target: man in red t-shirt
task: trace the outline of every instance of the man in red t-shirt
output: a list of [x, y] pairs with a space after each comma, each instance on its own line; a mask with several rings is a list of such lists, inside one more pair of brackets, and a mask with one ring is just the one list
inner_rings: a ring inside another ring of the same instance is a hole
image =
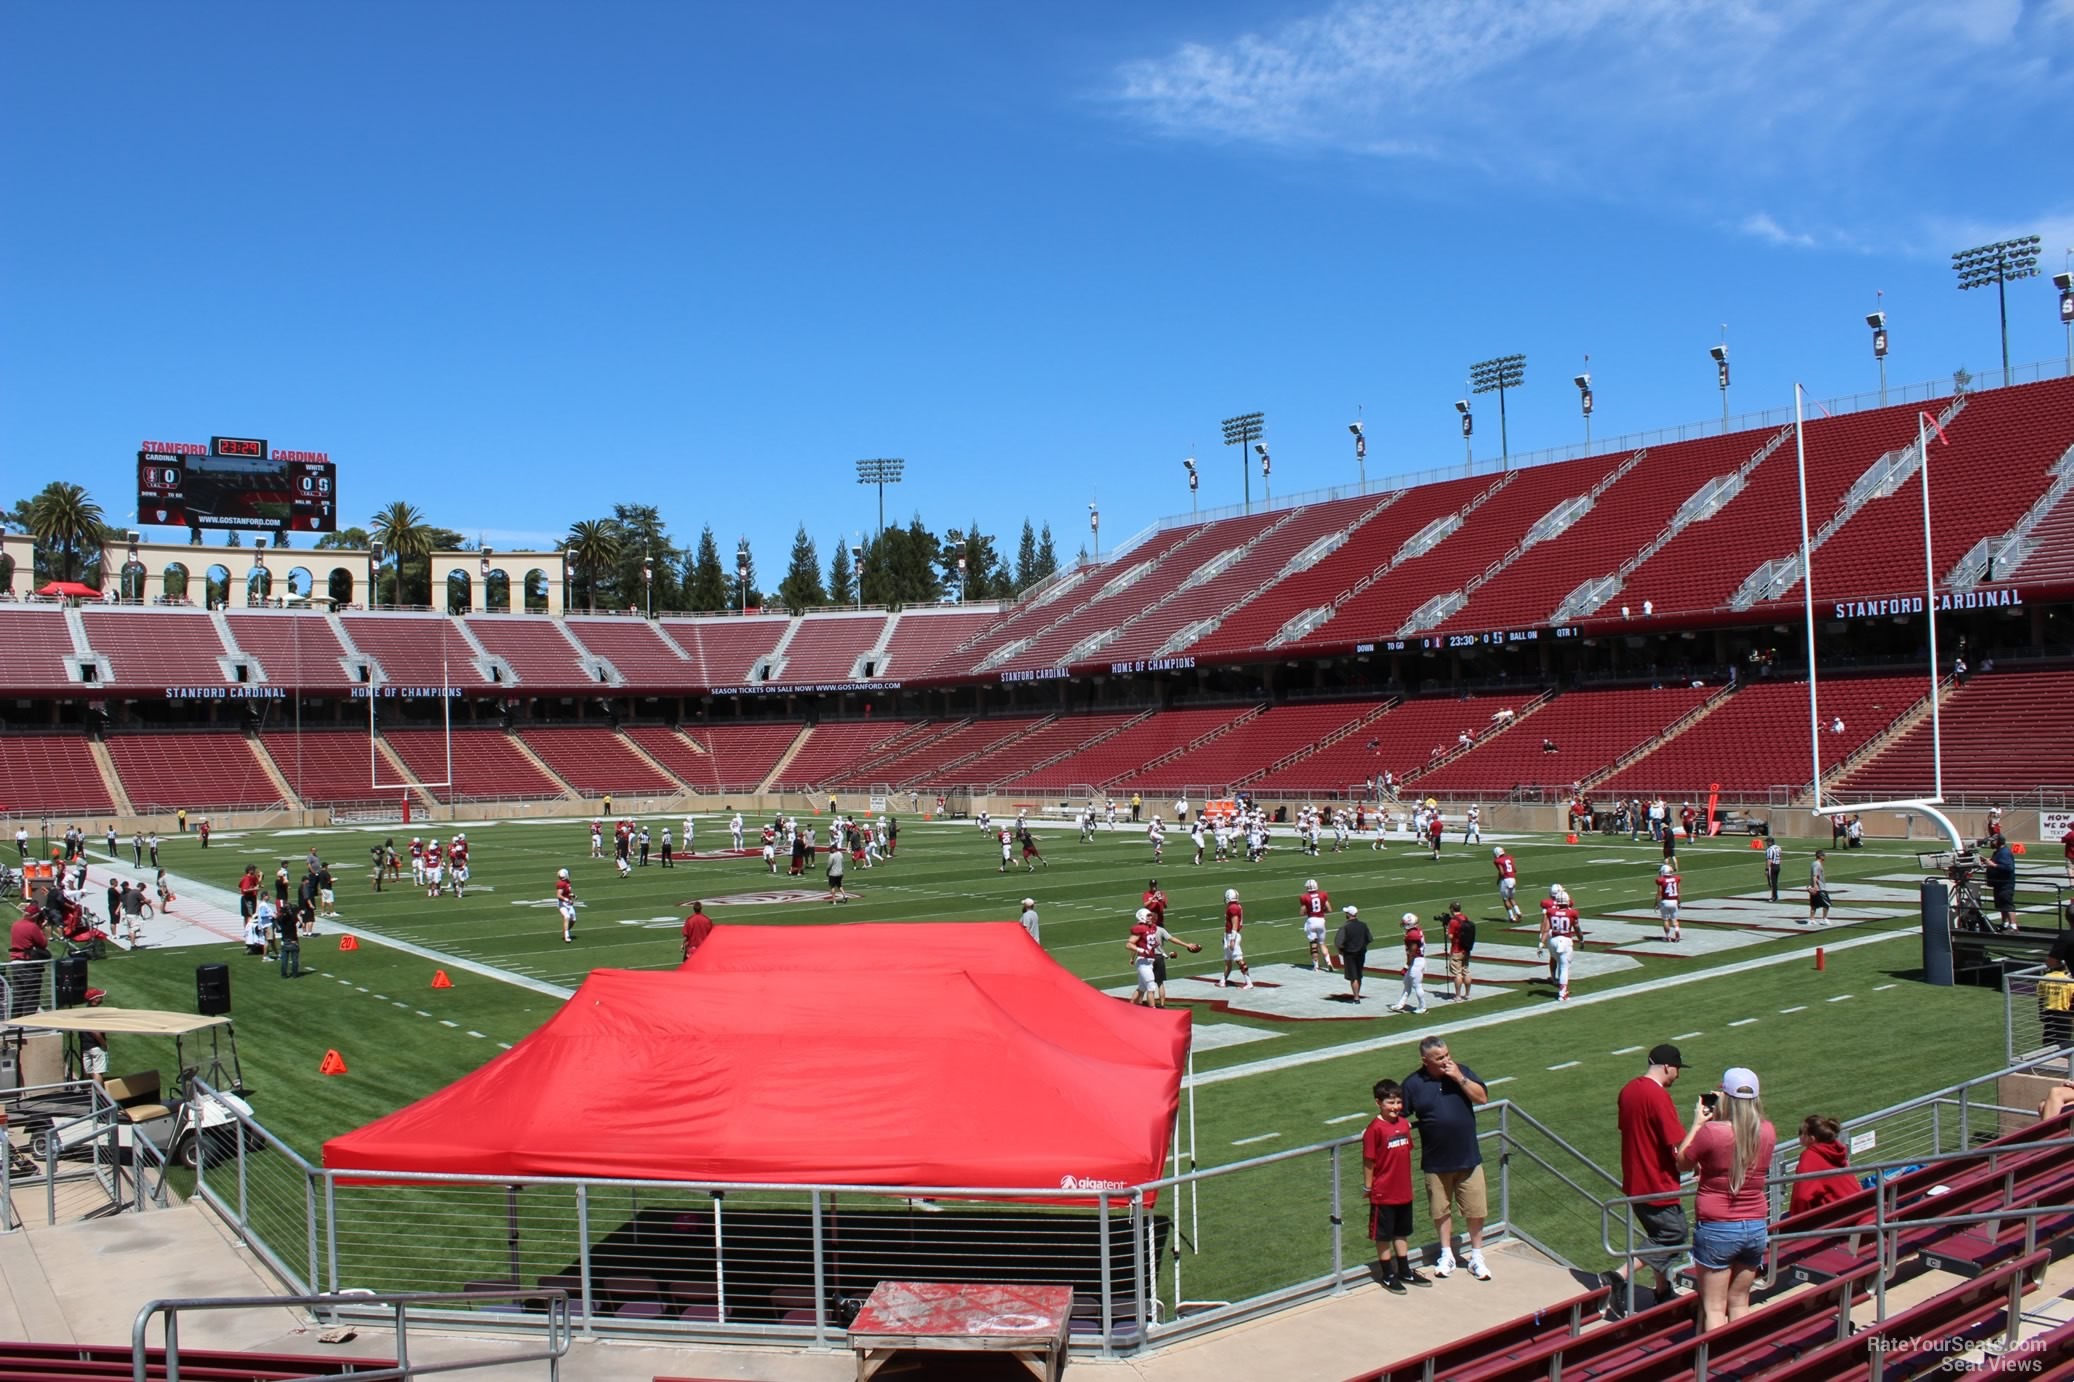
[[239, 896], [241, 920], [249, 920], [255, 915], [261, 880], [256, 866], [249, 864], [237, 884]]
[[687, 961], [712, 932], [714, 924], [704, 913], [702, 901], [695, 901], [692, 914], [685, 922], [682, 930], [683, 940], [683, 959]]
[[1445, 930], [1452, 1001], [1468, 1001], [1472, 994], [1473, 983], [1469, 967], [1475, 941], [1475, 926], [1458, 902], [1451, 902], [1445, 925]]
[[1376, 1244], [1379, 1280], [1386, 1290], [1402, 1295], [1406, 1284], [1428, 1286], [1431, 1280], [1419, 1274], [1408, 1258], [1408, 1239], [1413, 1227], [1411, 1157], [1412, 1140], [1411, 1123], [1404, 1115], [1404, 1098], [1400, 1084], [1385, 1078], [1372, 1087], [1379, 1114], [1365, 1129], [1361, 1145], [1364, 1185], [1370, 1206], [1369, 1235]]
[[[1652, 1197], [1633, 1205], [1637, 1227], [1652, 1245], [1673, 1250], [1687, 1241], [1687, 1225], [1679, 1194], [1680, 1180], [1676, 1165], [1676, 1150], [1686, 1135], [1667, 1090], [1677, 1080], [1685, 1062], [1676, 1046], [1662, 1043], [1649, 1052], [1647, 1069], [1621, 1089], [1616, 1103], [1621, 1143], [1622, 1194]], [[1669, 1274], [1678, 1254], [1674, 1250], [1638, 1254], [1634, 1263], [1654, 1272], [1657, 1301], [1669, 1300], [1676, 1293]], [[1606, 1274], [1606, 1284], [1615, 1288], [1607, 1310], [1607, 1318], [1618, 1318], [1632, 1307], [1630, 1281], [1614, 1271]]]
[[2071, 826], [2062, 838], [2062, 842], [2065, 855], [2067, 876], [2070, 885], [2074, 885], [2074, 826]]

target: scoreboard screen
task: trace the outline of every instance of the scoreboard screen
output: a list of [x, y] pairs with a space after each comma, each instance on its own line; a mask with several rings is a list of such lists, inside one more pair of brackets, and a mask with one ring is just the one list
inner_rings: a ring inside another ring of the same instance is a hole
[[274, 453], [263, 440], [217, 437], [205, 451], [198, 446], [147, 448], [138, 453], [138, 516], [140, 523], [164, 526], [328, 533], [336, 530], [336, 480], [334, 464], [319, 453]]

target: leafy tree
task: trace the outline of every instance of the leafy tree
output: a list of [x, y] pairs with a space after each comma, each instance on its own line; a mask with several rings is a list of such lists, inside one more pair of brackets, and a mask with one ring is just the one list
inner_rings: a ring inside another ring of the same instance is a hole
[[703, 612], [717, 612], [729, 607], [732, 584], [726, 570], [722, 567], [712, 529], [709, 524], [702, 531], [692, 565], [687, 575], [687, 603], [692, 610]]
[[620, 559], [622, 548], [622, 532], [611, 520], [595, 519], [572, 523], [564, 545], [572, 571], [583, 581], [588, 610], [596, 613], [598, 579], [601, 573], [609, 572]]
[[899, 583], [903, 603], [927, 603], [935, 601], [943, 592], [943, 586], [937, 575], [932, 559], [938, 551], [939, 542], [923, 523], [920, 514], [915, 512], [905, 533], [906, 542], [896, 559], [896, 578]]
[[92, 500], [83, 486], [54, 480], [29, 502], [26, 527], [42, 547], [55, 548], [61, 560], [53, 570], [58, 580], [79, 581], [83, 554], [91, 551], [94, 574], [98, 580], [99, 554], [102, 543], [114, 533], [105, 523], [102, 508]]
[[817, 550], [803, 523], [798, 526], [792, 547], [788, 571], [778, 588], [779, 599], [789, 611], [798, 613], [810, 608], [828, 603], [828, 594], [822, 583]]
[[314, 544], [314, 550], [366, 550], [370, 540], [367, 529], [355, 526], [324, 534]]
[[[960, 589], [965, 600], [989, 599], [1007, 593], [1008, 583], [995, 550], [993, 538], [980, 532], [975, 519], [966, 529], [947, 529], [938, 556], [945, 590]], [[960, 560], [964, 562], [962, 587], [960, 581]]]
[[856, 599], [857, 595], [848, 543], [839, 537], [835, 543], [834, 556], [830, 559], [828, 581], [828, 594], [832, 604], [847, 604]]
[[653, 562], [653, 608], [662, 609], [681, 608], [682, 591], [675, 574], [681, 563], [683, 552], [674, 545], [655, 505], [615, 504], [611, 521], [619, 535], [620, 554], [613, 566], [614, 607], [642, 605], [651, 593], [644, 565]]
[[[390, 603], [409, 603], [409, 595], [423, 591], [423, 604], [431, 604], [429, 553], [435, 549], [433, 530], [426, 525], [417, 506], [397, 500], [376, 513], [370, 524], [369, 535], [384, 544], [385, 558], [394, 556], [396, 563]], [[390, 578], [385, 570], [381, 578], [387, 582]]]

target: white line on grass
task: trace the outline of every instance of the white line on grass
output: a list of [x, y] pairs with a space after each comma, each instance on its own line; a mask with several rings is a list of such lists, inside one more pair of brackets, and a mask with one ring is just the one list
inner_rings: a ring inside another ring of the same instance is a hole
[[457, 1028], [458, 1024], [450, 1020], [441, 1019], [440, 1023], [443, 1027], [452, 1028]]
[[1632, 1046], [1618, 1049], [1610, 1053], [1615, 1056], [1619, 1056], [1640, 1053], [1644, 1049], [1640, 1046]]
[[1240, 1146], [1253, 1144], [1280, 1137], [1279, 1132], [1270, 1132], [1263, 1134], [1235, 1140], [1231, 1145]]
[[1786, 1015], [1801, 1012], [1807, 1010], [1806, 1005], [1796, 1005], [1796, 1006], [1785, 1008], [1780, 1010], [1780, 1015]]
[[1507, 1075], [1509, 1076], [1498, 1077], [1486, 1082], [1486, 1089], [1494, 1086], [1514, 1081], [1518, 1077]]
[[1885, 991], [1897, 987], [1894, 983], [1875, 986], [1873, 990], [1875, 992]]
[[388, 936], [357, 925], [346, 929], [364, 941], [373, 941], [414, 956], [524, 988], [558, 999], [565, 999], [573, 995], [574, 990], [516, 973], [511, 970]]
[[423, 1010], [414, 1010], [418, 1016], [428, 1018], [429, 1018], [433, 1015], [428, 1012]]
[[1703, 1031], [1695, 1031], [1676, 1035], [1671, 1039], [1680, 1041], [1693, 1039], [1703, 1035]]
[[1572, 1060], [1547, 1067], [1550, 1072], [1558, 1071], [1577, 1067], [1581, 1065], [1581, 1061]]
[[[1749, 960], [1694, 973], [1646, 979], [1633, 984], [1578, 996], [1566, 1005], [1549, 1005], [1523, 1012], [1510, 1010], [1448, 1024], [1450, 1034], [1542, 1018], [1548, 1015], [1713, 979], [1785, 964], [1803, 963], [1812, 956], [1813, 947], [1773, 956]], [[1201, 1087], [1416, 1043], [1420, 1034], [1399, 1034], [1377, 1037], [1301, 1052], [1296, 1052], [1197, 1074], [1191, 1083]], [[1853, 937], [1825, 946], [1830, 952], [1912, 937], [1917, 933], [1898, 931], [1890, 933]]]
[[496, 1044], [502, 1049], [507, 1050], [512, 1050], [512, 1043], [500, 1042]]
[[1371, 1115], [1365, 1112], [1361, 1112], [1325, 1119], [1324, 1122], [1329, 1125], [1340, 1124], [1370, 1117]]
[[1854, 995], [1848, 994], [1843, 994], [1829, 997], [1826, 1001], [1833, 1003], [1849, 1000]]
[[480, 1039], [486, 1039], [486, 1034], [470, 1029], [467, 1033], [470, 1037]]
[[1747, 1018], [1732, 1021], [1728, 1024], [1732, 1027], [1739, 1027], [1754, 1024], [1760, 1020], [1756, 1018]]

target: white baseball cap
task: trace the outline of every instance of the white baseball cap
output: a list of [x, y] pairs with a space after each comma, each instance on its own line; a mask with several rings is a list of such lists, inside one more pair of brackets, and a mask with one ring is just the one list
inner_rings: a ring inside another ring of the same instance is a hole
[[1022, 900], [1021, 905], [1025, 910], [1032, 909], [1036, 906], [1035, 898], [1025, 898]]
[[1343, 914], [1350, 918], [1358, 916], [1358, 908], [1351, 903], [1343, 908]]
[[1759, 1079], [1755, 1072], [1745, 1067], [1731, 1067], [1725, 1073], [1722, 1080], [1722, 1091], [1730, 1097], [1740, 1099], [1758, 1099], [1760, 1092]]

